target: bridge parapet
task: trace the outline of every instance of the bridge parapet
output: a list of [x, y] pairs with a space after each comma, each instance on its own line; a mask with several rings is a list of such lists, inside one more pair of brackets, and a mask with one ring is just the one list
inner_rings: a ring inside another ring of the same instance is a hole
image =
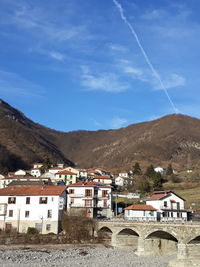
[[[110, 229], [111, 237], [111, 244], [114, 246], [133, 246], [136, 250], [136, 255], [152, 255], [177, 254], [177, 261], [182, 260], [180, 261], [191, 259], [196, 261], [198, 257], [200, 262], [200, 253], [196, 252], [200, 250], [200, 223], [186, 222], [182, 223], [182, 222], [141, 222], [130, 221], [120, 220], [112, 220], [108, 221], [97, 221], [97, 232], [104, 228]], [[173, 266], [178, 266], [175, 262]]]

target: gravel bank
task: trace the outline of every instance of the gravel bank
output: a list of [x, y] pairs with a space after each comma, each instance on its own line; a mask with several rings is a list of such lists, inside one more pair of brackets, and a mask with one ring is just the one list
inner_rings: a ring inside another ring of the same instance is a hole
[[0, 250], [0, 266], [12, 267], [21, 266], [30, 266], [28, 267], [37, 266], [64, 266], [75, 267], [79, 266], [88, 267], [106, 267], [110, 266], [115, 267], [147, 267], [151, 266], [156, 267], [163, 267], [167, 266], [169, 261], [175, 258], [171, 256], [143, 257], [139, 257], [135, 255], [133, 251], [129, 248], [123, 249], [117, 248], [95, 247], [78, 247], [76, 248], [65, 248], [53, 249], [39, 248], [35, 249], [31, 248], [4, 250], [5, 249]]

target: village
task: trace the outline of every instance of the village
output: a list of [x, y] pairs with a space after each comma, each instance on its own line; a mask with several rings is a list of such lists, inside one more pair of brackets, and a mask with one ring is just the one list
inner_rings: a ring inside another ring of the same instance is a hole
[[[15, 172], [10, 172], [6, 175], [0, 175], [0, 230], [9, 231], [13, 229], [20, 233], [26, 233], [30, 227], [36, 229], [39, 233], [44, 234], [53, 233], [57, 234], [62, 231], [61, 221], [65, 213], [79, 216], [80, 213], [86, 217], [98, 220], [119, 220], [143, 222], [185, 222], [191, 219], [191, 210], [185, 209], [185, 200], [180, 196], [169, 190], [157, 190], [149, 193], [141, 201], [140, 192], [129, 193], [122, 195], [121, 188], [134, 185], [134, 176], [127, 173], [119, 173], [115, 178], [110, 172], [100, 169], [79, 169], [72, 167], [67, 167], [62, 164], [50, 165], [44, 168], [44, 163], [34, 163], [32, 170], [19, 170]], [[120, 195], [134, 200], [132, 205], [120, 206], [116, 200]], [[156, 171], [161, 172], [163, 168], [157, 168]]]

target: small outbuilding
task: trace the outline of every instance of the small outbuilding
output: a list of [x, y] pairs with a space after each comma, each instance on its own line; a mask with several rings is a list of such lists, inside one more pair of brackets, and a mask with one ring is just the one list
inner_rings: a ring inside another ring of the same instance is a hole
[[124, 218], [128, 220], [145, 221], [156, 221], [157, 219], [157, 209], [156, 209], [150, 205], [142, 204], [134, 204], [130, 206], [129, 206], [124, 209], [125, 213], [124, 214]]

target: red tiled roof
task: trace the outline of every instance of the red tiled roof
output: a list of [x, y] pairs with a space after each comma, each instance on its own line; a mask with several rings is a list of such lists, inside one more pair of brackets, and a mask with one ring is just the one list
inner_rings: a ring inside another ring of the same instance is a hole
[[66, 188], [66, 186], [11, 186], [1, 189], [0, 190], [0, 196], [27, 196], [46, 195], [61, 195]]
[[146, 210], [153, 211], [157, 211], [155, 208], [150, 205], [142, 204], [134, 204], [132, 205], [127, 207], [123, 210]]
[[69, 175], [76, 175], [76, 174], [67, 170], [65, 170], [55, 173], [60, 175], [62, 174]]
[[153, 194], [147, 197], [147, 200], [159, 200], [166, 196], [170, 193], [172, 192], [170, 191], [157, 191], [153, 192]]

